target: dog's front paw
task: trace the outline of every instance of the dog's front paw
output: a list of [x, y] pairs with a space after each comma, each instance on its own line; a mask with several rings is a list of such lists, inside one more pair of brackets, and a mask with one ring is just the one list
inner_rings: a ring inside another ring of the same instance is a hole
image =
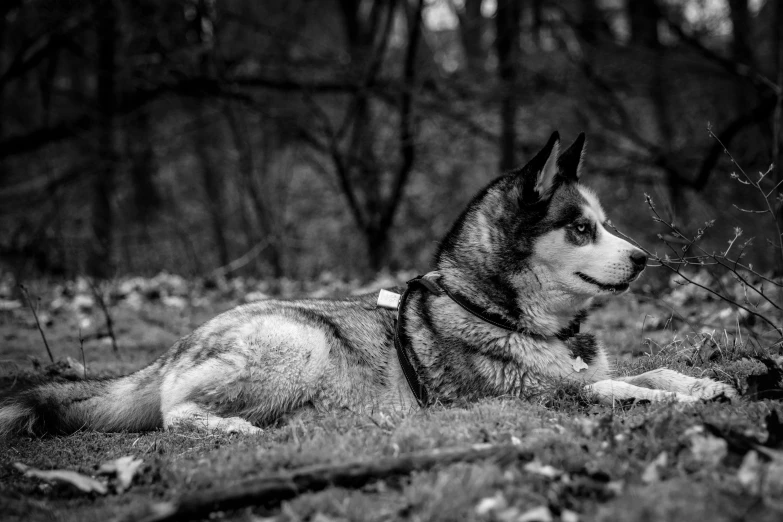
[[229, 417], [231, 418], [221, 419], [214, 427], [214, 428], [227, 434], [246, 434], [244, 435], [260, 434], [264, 432], [263, 429], [255, 426], [244, 419], [237, 417]]
[[703, 400], [713, 400], [722, 397], [729, 399], [737, 398], [739, 394], [736, 389], [731, 385], [708, 378], [697, 378], [691, 386], [687, 393]]

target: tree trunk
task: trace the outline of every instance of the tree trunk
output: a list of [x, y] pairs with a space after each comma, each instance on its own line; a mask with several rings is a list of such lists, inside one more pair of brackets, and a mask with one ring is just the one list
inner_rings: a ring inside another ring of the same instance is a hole
[[[205, 193], [213, 237], [217, 250], [219, 266], [226, 266], [230, 261], [228, 246], [225, 234], [225, 221], [222, 179], [212, 158], [213, 144], [215, 137], [211, 134], [209, 120], [214, 118], [206, 99], [197, 99], [195, 109], [198, 115], [198, 123], [195, 135], [196, 154], [200, 162], [202, 182]], [[216, 30], [213, 6], [206, 0], [199, 0], [197, 14], [194, 20], [195, 30], [201, 43], [202, 48], [199, 66], [203, 77], [208, 78], [214, 76], [214, 64], [211, 56], [214, 51]], [[210, 34], [204, 30], [206, 25], [210, 25], [212, 29]]]
[[464, 52], [465, 52], [467, 69], [472, 78], [480, 79], [484, 73], [486, 55], [483, 44], [484, 24], [484, 19], [481, 12], [481, 8], [482, 0], [465, 0], [464, 11], [459, 11], [460, 35]]
[[516, 165], [515, 149], [516, 145], [516, 131], [517, 97], [516, 97], [519, 50], [520, 17], [521, 13], [520, 3], [516, 0], [498, 0], [496, 15], [496, 35], [495, 44], [498, 60], [498, 70], [501, 102], [500, 107], [501, 116], [500, 171], [512, 170]]
[[219, 266], [226, 266], [230, 261], [227, 240], [225, 234], [225, 222], [222, 180], [211, 157], [212, 147], [212, 138], [209, 131], [210, 127], [208, 121], [210, 114], [203, 100], [198, 100], [197, 104], [198, 118], [199, 123], [196, 132], [196, 153], [199, 159], [202, 180], [213, 238], [216, 246]]
[[628, 14], [631, 24], [631, 43], [645, 48], [656, 49], [659, 47], [658, 31], [658, 22], [660, 18], [660, 12], [656, 0], [632, 0], [627, 3]]
[[112, 233], [113, 229], [111, 203], [114, 184], [115, 155], [114, 148], [115, 76], [115, 62], [117, 11], [113, 0], [94, 0], [94, 18], [96, 30], [97, 58], [97, 102], [100, 119], [96, 141], [99, 156], [98, 167], [93, 181], [91, 203], [91, 223], [92, 233], [87, 268], [88, 273], [94, 277], [103, 278], [108, 277], [112, 271], [111, 266]]
[[[628, 12], [632, 28], [631, 43], [638, 48], [637, 52], [649, 57], [648, 62], [650, 66], [642, 91], [649, 102], [648, 109], [650, 125], [653, 131], [649, 139], [658, 144], [664, 157], [669, 157], [672, 146], [672, 136], [674, 131], [668, 111], [665, 62], [666, 56], [665, 49], [660, 43], [658, 33], [658, 24], [661, 14], [656, 0], [636, 0], [628, 3]], [[669, 194], [669, 211], [672, 222], [679, 218], [684, 218], [685, 207], [684, 202], [684, 186], [674, 169], [667, 169], [664, 175]]]
[[[332, 144], [330, 152], [343, 190], [356, 223], [363, 235], [368, 249], [369, 268], [375, 272], [387, 264], [389, 233], [412, 168], [415, 153], [413, 129], [413, 100], [416, 64], [423, 0], [413, 3], [399, 2], [406, 9], [408, 28], [408, 39], [399, 104], [400, 123], [398, 136], [400, 155], [398, 167], [392, 172], [384, 166], [390, 162], [378, 161], [375, 149], [377, 136], [375, 130], [373, 108], [370, 88], [376, 80], [390, 35], [397, 2], [377, 0], [372, 4], [369, 16], [362, 16], [358, 0], [341, 0], [340, 4], [344, 20], [347, 44], [353, 60], [363, 73], [362, 82], [366, 89], [360, 89], [348, 105], [348, 110], [343, 127], [351, 129], [346, 145]], [[388, 196], [384, 188], [390, 181], [391, 189]]]
[[[776, 186], [783, 184], [783, 5], [779, 2], [773, 2], [774, 13], [773, 34], [775, 50], [773, 56], [776, 66], [778, 93], [773, 118], [773, 141], [772, 160], [775, 166], [776, 174]], [[783, 203], [773, 199], [777, 207], [776, 217], [780, 228], [783, 229]], [[779, 263], [778, 268], [779, 274], [783, 274], [783, 251], [779, 255]]]
[[[729, 0], [731, 21], [732, 21], [732, 58], [735, 62], [749, 66], [754, 66], [753, 52], [750, 42], [750, 19], [748, 7], [748, 0]], [[755, 103], [755, 99], [750, 99], [753, 95], [755, 90], [746, 78], [737, 76], [735, 82], [735, 101], [737, 114], [743, 113], [748, 106]]]
[[[256, 170], [253, 149], [250, 139], [250, 134], [243, 115], [238, 114], [231, 105], [226, 107], [225, 113], [231, 130], [238, 156], [238, 166], [253, 212], [257, 226], [248, 231], [253, 243], [250, 248], [266, 240], [265, 253], [265, 258], [272, 270], [273, 276], [277, 279], [283, 277], [284, 273], [280, 243], [282, 234], [276, 228], [273, 209], [266, 199], [262, 195], [256, 182]], [[262, 134], [267, 134], [265, 129], [261, 129]], [[275, 132], [269, 132], [268, 135], [273, 136]], [[270, 194], [273, 199], [277, 194]]]
[[605, 18], [601, 10], [598, 6], [595, 0], [581, 0], [580, 8], [581, 6], [580, 20], [578, 28], [583, 39], [590, 43], [597, 43], [602, 37], [610, 34], [610, 30]]
[[130, 155], [130, 171], [133, 190], [134, 211], [138, 220], [145, 224], [149, 223], [161, 204], [161, 198], [154, 181], [156, 168], [153, 146], [151, 140], [152, 129], [148, 108], [141, 107], [129, 119], [130, 125], [126, 132], [127, 148]]

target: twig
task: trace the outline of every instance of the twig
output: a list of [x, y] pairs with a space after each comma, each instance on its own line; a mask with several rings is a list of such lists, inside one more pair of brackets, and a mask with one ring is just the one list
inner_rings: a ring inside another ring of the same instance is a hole
[[178, 521], [209, 518], [209, 514], [216, 511], [234, 510], [253, 505], [263, 505], [268, 508], [278, 505], [286, 500], [307, 492], [319, 491], [331, 486], [347, 488], [359, 488], [376, 480], [428, 470], [437, 466], [491, 459], [508, 462], [533, 459], [533, 453], [523, 446], [478, 444], [467, 448], [454, 448], [417, 452], [396, 458], [376, 459], [339, 464], [317, 465], [251, 479], [236, 484], [200, 492], [173, 502], [162, 502], [150, 505], [147, 512], [135, 518], [144, 522]]
[[112, 348], [115, 354], [119, 357], [119, 351], [113, 327], [113, 321], [102, 295], [94, 283], [91, 278], [86, 278], [92, 290], [94, 295], [100, 306], [104, 315], [107, 327], [108, 333], [112, 342]]
[[87, 368], [85, 355], [84, 348], [84, 337], [83, 339], [81, 328], [79, 328], [79, 334], [80, 350], [82, 358], [82, 363], [84, 370], [83, 374], [84, 372], [83, 378], [87, 380]]
[[30, 298], [27, 290], [24, 285], [20, 283], [19, 287], [25, 296], [26, 299], [35, 319], [37, 327], [43, 340], [45, 347], [51, 362], [54, 363], [55, 361], [52, 353], [49, 346], [44, 332], [40, 324], [40, 322], [35, 309]]
[[[660, 263], [660, 265], [675, 273], [689, 283], [706, 291], [721, 300], [733, 306], [743, 309], [751, 315], [760, 319], [769, 325], [776, 331], [780, 333], [783, 332], [783, 328], [778, 326], [765, 316], [754, 311], [710, 288], [699, 283], [681, 272], [680, 266], [671, 266], [678, 263], [672, 263], [662, 258], [649, 250], [628, 236], [613, 227], [614, 231], [620, 236], [645, 252], [651, 259]], [[655, 213], [654, 206], [650, 206]]]
[[244, 254], [225, 265], [216, 268], [210, 273], [215, 277], [221, 277], [242, 267], [247, 264], [259, 255], [269, 246], [270, 242], [268, 239], [264, 239], [256, 244]]

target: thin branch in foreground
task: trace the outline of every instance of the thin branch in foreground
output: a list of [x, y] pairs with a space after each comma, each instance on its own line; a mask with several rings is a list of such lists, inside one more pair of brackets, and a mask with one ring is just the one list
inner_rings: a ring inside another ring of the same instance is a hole
[[[663, 258], [652, 252], [640, 244], [632, 238], [622, 233], [616, 227], [610, 226], [617, 235], [639, 248], [647, 254], [651, 260], [656, 261], [662, 266], [668, 269], [679, 276], [689, 284], [691, 284], [705, 291], [730, 305], [744, 310], [749, 314], [761, 320], [766, 323], [779, 333], [783, 332], [783, 327], [779, 326], [763, 315], [756, 312], [730, 298], [725, 296], [709, 287], [703, 285], [681, 272], [679, 264]], [[649, 207], [655, 212], [651, 199], [649, 199]], [[685, 263], [689, 265], [695, 263]]]
[[26, 299], [35, 319], [36, 324], [44, 343], [47, 352], [51, 362], [54, 363], [55, 361], [52, 353], [49, 346], [44, 332], [40, 324], [40, 322], [34, 306], [33, 305], [28, 292], [24, 285], [20, 283], [19, 287], [25, 296]]
[[87, 373], [87, 368], [85, 355], [84, 348], [84, 337], [83, 339], [81, 328], [79, 328], [79, 334], [80, 350], [82, 358], [82, 365], [84, 369], [83, 376], [85, 380], [88, 378]]
[[308, 492], [320, 491], [332, 486], [347, 488], [359, 488], [373, 481], [428, 470], [438, 466], [492, 459], [496, 461], [511, 462], [518, 460], [532, 460], [534, 455], [530, 449], [520, 445], [500, 445], [479, 444], [464, 448], [452, 448], [421, 451], [395, 458], [375, 459], [338, 464], [315, 465], [243, 481], [237, 484], [199, 492], [172, 502], [162, 502], [149, 505], [146, 512], [134, 518], [143, 522], [167, 522], [209, 518], [210, 512], [234, 510], [254, 505], [275, 506], [286, 500]]
[[113, 321], [104, 299], [99, 290], [92, 280], [88, 278], [87, 280], [91, 288], [93, 293], [101, 308], [105, 318], [107, 328], [112, 344], [112, 348], [115, 354], [119, 357], [119, 351], [113, 327]]

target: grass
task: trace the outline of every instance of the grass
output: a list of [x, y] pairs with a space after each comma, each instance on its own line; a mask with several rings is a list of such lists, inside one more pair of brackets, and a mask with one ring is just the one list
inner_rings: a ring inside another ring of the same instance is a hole
[[[262, 507], [212, 514], [209, 519], [255, 521], [271, 517], [283, 521], [376, 520], [513, 520], [532, 509], [546, 505], [558, 520], [577, 513], [581, 520], [780, 520], [781, 514], [769, 499], [747, 493], [736, 476], [741, 456], [729, 454], [716, 462], [706, 462], [694, 448], [693, 429], [706, 422], [765, 439], [764, 419], [772, 410], [783, 411], [776, 401], [744, 401], [700, 404], [693, 406], [647, 405], [607, 408], [585, 402], [578, 392], [564, 386], [529, 401], [499, 398], [450, 408], [437, 407], [421, 412], [366, 415], [339, 412], [328, 414], [308, 413], [256, 435], [228, 436], [197, 429], [169, 432], [104, 434], [85, 432], [65, 437], [19, 438], [0, 445], [0, 510], [3, 520], [132, 520], [150, 504], [300, 466], [393, 456], [413, 451], [485, 442], [502, 443], [519, 440], [536, 455], [536, 461], [562, 472], [555, 477], [541, 475], [521, 461], [461, 463], [392, 480], [376, 482], [357, 490], [334, 488], [299, 496], [272, 510]], [[670, 313], [645, 302], [627, 296], [598, 310], [587, 329], [596, 330], [617, 359], [619, 374], [632, 374], [663, 365], [688, 374], [741, 383], [748, 374], [761, 371], [760, 365], [746, 357], [761, 348], [750, 349], [730, 335], [689, 335], [670, 329], [644, 331], [644, 316]], [[140, 368], [198, 322], [229, 306], [226, 302], [210, 307], [182, 312], [162, 308], [139, 311], [114, 307], [121, 358], [117, 359], [108, 343], [94, 339], [84, 344], [90, 375], [114, 375]], [[91, 497], [22, 477], [12, 466], [15, 461], [43, 469], [69, 469], [92, 475], [101, 463], [127, 455], [145, 460], [132, 488], [125, 493]], [[0, 314], [0, 360], [6, 361], [0, 384], [0, 394], [11, 394], [23, 383], [43, 378], [40, 372], [31, 372], [26, 358], [42, 346], [30, 319], [18, 312]], [[58, 359], [69, 355], [80, 361], [78, 334], [64, 318], [46, 329], [53, 351]], [[658, 481], [643, 482], [644, 471], [663, 451], [669, 456]], [[476, 508], [485, 498], [496, 498], [495, 509], [478, 514]]]

